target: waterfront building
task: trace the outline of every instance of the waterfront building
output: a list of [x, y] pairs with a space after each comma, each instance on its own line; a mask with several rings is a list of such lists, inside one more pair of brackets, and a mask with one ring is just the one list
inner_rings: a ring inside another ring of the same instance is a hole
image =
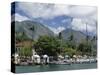
[[24, 41], [19, 41], [21, 42], [17, 41], [16, 40], [15, 47], [15, 52], [19, 54], [20, 57], [21, 55], [20, 54], [21, 50], [23, 50], [25, 48], [32, 48], [32, 41], [30, 40], [26, 40]]

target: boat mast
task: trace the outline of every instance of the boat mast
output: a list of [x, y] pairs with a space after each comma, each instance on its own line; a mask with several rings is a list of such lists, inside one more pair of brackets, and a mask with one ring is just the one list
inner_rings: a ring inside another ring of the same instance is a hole
[[[89, 35], [88, 37], [88, 32], [87, 21], [86, 23], [86, 45], [88, 45], [88, 41]], [[86, 50], [88, 49], [87, 47]]]
[[[97, 21], [95, 21], [96, 28], [96, 32], [92, 39], [92, 43], [97, 40]], [[91, 51], [92, 57], [94, 55], [93, 52], [93, 50]], [[93, 49], [93, 45], [92, 44], [92, 49]], [[93, 42], [93, 40], [94, 40], [94, 41]]]
[[86, 36], [87, 46], [88, 44], [88, 33], [87, 26], [87, 22], [86, 25]]

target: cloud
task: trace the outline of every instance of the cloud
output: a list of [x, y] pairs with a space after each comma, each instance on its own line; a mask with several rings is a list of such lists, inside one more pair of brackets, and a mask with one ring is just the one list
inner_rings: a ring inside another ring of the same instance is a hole
[[[23, 12], [24, 16], [24, 17], [18, 17], [20, 18], [24, 18], [24, 19], [21, 20], [24, 20], [25, 19], [25, 16], [26, 16], [32, 20], [35, 19], [39, 18], [48, 20], [51, 19], [52, 19], [58, 16], [62, 16], [63, 15], [68, 16], [73, 18], [71, 25], [73, 29], [80, 30], [81, 30], [81, 31], [86, 29], [86, 23], [89, 31], [90, 32], [95, 32], [96, 30], [97, 14], [97, 7], [93, 6], [87, 6], [71, 5], [55, 4], [36, 3], [26, 2], [18, 2], [17, 5], [16, 9], [17, 11], [15, 12], [20, 11]], [[55, 33], [59, 33], [57, 32], [62, 30], [64, 29], [60, 27], [56, 29], [57, 28], [52, 28], [51, 26], [51, 31], [52, 29]], [[62, 20], [62, 23], [64, 23], [68, 21], [69, 20], [64, 19], [66, 20]], [[19, 13], [21, 12], [17, 12]]]
[[72, 6], [74, 7], [70, 7], [70, 16], [77, 18], [81, 18], [86, 17], [86, 18], [92, 16], [97, 13], [97, 8], [92, 6]]
[[76, 18], [74, 18], [71, 25], [72, 29], [79, 31], [86, 31], [86, 26], [87, 24], [87, 28], [88, 32], [91, 32], [96, 33], [96, 25], [93, 21], [89, 20], [85, 21], [87, 20]]
[[51, 30], [56, 34], [57, 34], [62, 31], [65, 30], [65, 27], [63, 27], [59, 26], [58, 28], [50, 27], [48, 28]]
[[25, 16], [23, 16], [19, 14], [15, 13], [17, 14], [13, 14], [11, 19], [13, 19], [10, 21], [19, 21], [30, 20], [30, 19]]
[[97, 12], [97, 8], [92, 6], [79, 6], [75, 5], [77, 6], [73, 5], [69, 5], [57, 4], [51, 4], [37, 3], [32, 3], [28, 2], [30, 3], [26, 2], [28, 3], [24, 2], [20, 2], [18, 3], [17, 4], [19, 9], [23, 11], [27, 15], [31, 18], [40, 18], [47, 19], [51, 19], [57, 16], [63, 15], [70, 16], [76, 18], [80, 18], [87, 17], [85, 18], [89, 17], [94, 19], [95, 17], [96, 19], [96, 15], [95, 15]]
[[25, 14], [31, 18], [31, 19], [34, 18], [45, 18], [43, 19], [47, 18], [51, 18], [53, 15], [52, 16], [53, 11], [53, 7], [52, 9], [53, 5], [51, 4], [46, 4], [34, 3], [30, 3], [26, 2], [28, 3], [22, 2], [18, 2], [20, 3], [17, 3], [19, 9], [23, 11], [23, 13], [27, 13]]

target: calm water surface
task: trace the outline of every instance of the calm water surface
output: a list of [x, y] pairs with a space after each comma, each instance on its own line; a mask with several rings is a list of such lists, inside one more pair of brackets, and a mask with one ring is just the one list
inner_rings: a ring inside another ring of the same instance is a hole
[[23, 73], [36, 72], [40, 72], [51, 71], [55, 71], [68, 70], [72, 70], [85, 69], [93, 69], [97, 68], [97, 63], [93, 63], [89, 64], [78, 64], [64, 65], [41, 65], [27, 66], [16, 66], [16, 73]]

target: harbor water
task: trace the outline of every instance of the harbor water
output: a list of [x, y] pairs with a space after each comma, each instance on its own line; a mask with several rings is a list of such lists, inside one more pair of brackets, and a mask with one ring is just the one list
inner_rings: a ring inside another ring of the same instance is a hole
[[26, 66], [16, 66], [16, 68], [15, 69], [17, 70], [15, 70], [17, 74], [18, 73], [23, 73], [36, 72], [41, 72], [54, 71], [62, 71], [67, 70], [65, 71], [70, 70], [74, 70], [87, 69], [96, 69], [97, 67], [97, 63], [87, 63], [83, 64], [78, 64], [64, 65], [65, 64], [57, 65], [52, 65], [54, 64], [50, 65], [40, 65]]

